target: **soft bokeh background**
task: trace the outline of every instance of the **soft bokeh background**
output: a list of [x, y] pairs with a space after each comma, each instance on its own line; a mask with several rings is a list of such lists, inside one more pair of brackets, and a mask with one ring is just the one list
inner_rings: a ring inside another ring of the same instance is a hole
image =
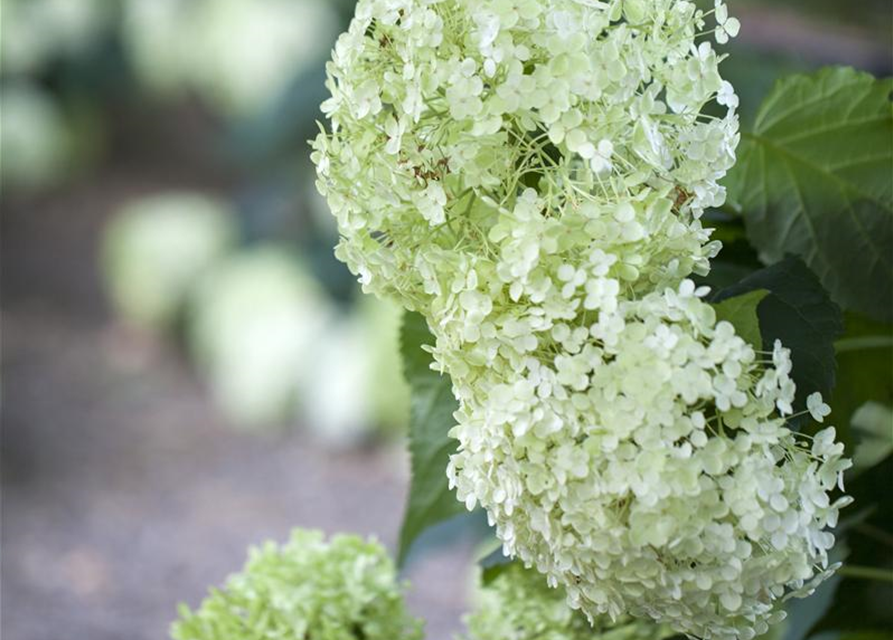
[[[179, 600], [197, 605], [207, 588], [241, 565], [247, 545], [267, 538], [284, 539], [292, 525], [375, 535], [394, 548], [409, 477], [401, 439], [408, 419], [408, 397], [397, 355], [398, 310], [360, 295], [349, 274], [331, 255], [337, 233], [324, 204], [315, 193], [306, 140], [314, 135], [328, 51], [353, 10], [350, 0], [0, 0], [0, 198], [2, 202], [2, 635], [6, 640], [163, 639]], [[883, 76], [891, 72], [893, 9], [889, 0], [730, 1], [744, 27], [723, 70], [738, 87], [746, 120], [778, 75], [831, 63], [850, 64]], [[461, 625], [480, 525], [451, 522], [425, 538], [407, 566], [412, 611], [426, 617], [431, 640], [447, 639]]]

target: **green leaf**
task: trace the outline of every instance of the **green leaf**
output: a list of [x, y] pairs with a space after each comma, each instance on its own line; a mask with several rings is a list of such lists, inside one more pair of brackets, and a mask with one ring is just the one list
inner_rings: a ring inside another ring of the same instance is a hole
[[478, 561], [481, 571], [481, 582], [483, 586], [489, 585], [493, 580], [504, 572], [514, 563], [518, 563], [519, 561], [504, 555], [501, 543], [498, 547]]
[[790, 350], [793, 364], [792, 377], [797, 386], [797, 406], [803, 406], [808, 395], [818, 390], [828, 398], [835, 384], [835, 361], [834, 340], [844, 331], [840, 310], [830, 299], [814, 274], [797, 258], [790, 256], [780, 262], [755, 272], [734, 285], [721, 290], [711, 300], [715, 305], [750, 292], [765, 290], [769, 292], [758, 304], [757, 312], [763, 349], [771, 352], [776, 338]]
[[738, 162], [726, 181], [731, 202], [744, 213], [749, 238], [765, 261], [772, 264], [789, 252], [801, 256], [839, 304], [881, 320], [893, 319], [893, 190], [893, 111], [890, 99], [893, 79], [877, 80], [870, 75], [847, 68], [827, 68], [811, 75], [795, 75], [778, 82], [764, 101], [751, 132], [743, 133]]
[[758, 305], [770, 292], [764, 289], [758, 289], [722, 301], [714, 305], [717, 321], [728, 321], [734, 326], [738, 335], [755, 348], [760, 349], [762, 345], [762, 340], [757, 312]]
[[432, 356], [421, 348], [434, 342], [423, 316], [413, 313], [405, 313], [401, 336], [401, 348], [404, 364], [404, 371], [411, 390], [411, 410], [409, 439], [412, 479], [399, 539], [398, 564], [402, 565], [413, 543], [426, 529], [465, 511], [464, 506], [449, 488], [446, 472], [449, 456], [455, 449], [457, 443], [447, 435], [455, 423], [453, 415], [457, 407], [449, 377], [431, 369]]
[[747, 238], [743, 219], [739, 216], [721, 210], [711, 209], [705, 212], [702, 218], [704, 225], [714, 229], [711, 238], [722, 242], [722, 250], [719, 256], [711, 261], [709, 274], [703, 275], [694, 274], [692, 277], [698, 286], [705, 285], [716, 291], [734, 284], [764, 266]]
[[854, 416], [868, 401], [893, 408], [893, 326], [877, 323], [853, 314], [846, 314], [846, 333], [835, 345], [838, 368], [838, 383], [829, 403], [832, 408], [831, 420], [833, 424], [849, 427], [849, 445], [858, 445], [866, 439], [865, 430], [857, 426]]

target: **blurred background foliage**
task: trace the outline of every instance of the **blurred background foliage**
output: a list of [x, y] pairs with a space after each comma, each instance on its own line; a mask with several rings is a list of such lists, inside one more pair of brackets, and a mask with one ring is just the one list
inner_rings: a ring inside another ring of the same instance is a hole
[[[0, 0], [0, 194], [3, 204], [4, 325], [11, 310], [34, 302], [37, 275], [54, 281], [42, 290], [54, 301], [88, 298], [94, 280], [102, 294], [102, 322], [131, 345], [162, 345], [188, 364], [230, 429], [255, 432], [304, 431], [330, 451], [393, 441], [405, 431], [410, 402], [398, 359], [399, 310], [360, 294], [353, 278], [331, 253], [337, 239], [334, 222], [316, 191], [306, 141], [314, 135], [324, 94], [324, 65], [337, 34], [345, 28], [354, 10], [350, 0]], [[893, 5], [887, 0], [738, 0], [729, 4], [743, 22], [741, 36], [730, 44], [723, 72], [740, 93], [742, 121], [747, 124], [777, 77], [830, 64], [848, 64], [884, 77], [893, 71]], [[714, 220], [727, 247], [714, 275], [718, 286], [735, 281], [759, 264], [737, 221], [716, 213]], [[92, 266], [68, 266], [63, 257], [89, 221], [99, 217], [99, 235], [87, 242]], [[861, 409], [869, 435], [891, 419], [882, 404]], [[889, 543], [863, 522], [863, 536], [889, 557]], [[119, 182], [120, 173], [159, 176], [136, 186]], [[858, 389], [845, 387], [840, 401], [858, 408]], [[36, 409], [23, 404], [16, 414], [23, 424], [34, 418]], [[884, 464], [872, 468], [873, 488], [884, 483]], [[163, 599], [161, 619], [166, 621], [174, 594]], [[870, 599], [855, 588], [850, 599], [860, 606]], [[874, 370], [890, 367], [889, 354], [883, 352]], [[41, 215], [55, 205], [64, 207], [63, 215]], [[15, 334], [5, 336], [4, 352], [15, 346]], [[440, 628], [435, 616], [428, 629], [436, 639]], [[429, 545], [456, 535], [448, 528]], [[21, 370], [4, 367], [4, 382]], [[397, 522], [402, 503], [389, 505]], [[849, 323], [857, 336], [863, 319]], [[4, 411], [15, 401], [4, 392]], [[845, 366], [856, 372], [860, 360]], [[864, 514], [879, 521], [890, 516]]]

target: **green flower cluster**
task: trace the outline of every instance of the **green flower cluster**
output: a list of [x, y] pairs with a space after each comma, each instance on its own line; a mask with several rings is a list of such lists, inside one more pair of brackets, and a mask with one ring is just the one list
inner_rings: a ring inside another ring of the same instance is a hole
[[403, 602], [403, 586], [396, 582], [395, 569], [384, 548], [375, 541], [365, 541], [356, 536], [336, 535], [327, 543], [321, 532], [296, 529], [287, 543], [281, 547], [272, 542], [250, 549], [248, 562], [242, 572], [231, 576], [222, 590], [214, 588], [198, 610], [193, 611], [181, 604], [180, 619], [172, 626], [171, 637], [177, 640], [421, 640], [422, 623], [408, 615]]
[[544, 576], [533, 569], [526, 569], [518, 563], [512, 563], [489, 584], [481, 589], [478, 608], [464, 620], [469, 631], [464, 640], [661, 640], [674, 634], [665, 626], [624, 617], [613, 623], [607, 616], [598, 617], [591, 626], [585, 615], [568, 607], [566, 603], [566, 594], [564, 588], [550, 588]]

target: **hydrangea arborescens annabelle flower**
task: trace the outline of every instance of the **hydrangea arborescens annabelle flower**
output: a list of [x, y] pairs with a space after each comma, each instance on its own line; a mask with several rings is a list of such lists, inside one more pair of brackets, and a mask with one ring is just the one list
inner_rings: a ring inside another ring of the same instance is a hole
[[172, 626], [171, 635], [174, 640], [268, 640], [274, 638], [312, 638], [316, 640], [419, 640], [423, 637], [421, 621], [412, 618], [405, 609], [402, 586], [397, 582], [395, 568], [383, 547], [373, 540], [367, 541], [352, 535], [338, 535], [326, 542], [321, 532], [295, 529], [287, 543], [281, 546], [271, 542], [249, 550], [249, 558], [242, 572], [230, 576], [222, 589], [214, 589], [196, 612], [181, 604], [180, 619]]
[[551, 331], [556, 354], [550, 364], [529, 354], [513, 377], [498, 369], [478, 369], [472, 382], [460, 376], [454, 384], [463, 400], [454, 432], [462, 447], [450, 461], [449, 476], [467, 505], [483, 504], [506, 549], [565, 587], [569, 603], [593, 615], [627, 613], [668, 623], [677, 630], [705, 638], [753, 637], [782, 615], [777, 606], [789, 593], [807, 594], [824, 576], [834, 536], [824, 529], [835, 524], [845, 497], [833, 503], [828, 498], [847, 465], [832, 428], [819, 432], [807, 450], [786, 427], [782, 411], [789, 408], [794, 392], [787, 349], [780, 348], [764, 360], [724, 322], [716, 323], [713, 308], [700, 300], [690, 279], [678, 288], [619, 302], [615, 312], [602, 311], [581, 341], [561, 324]]
[[[369, 290], [424, 314], [435, 337], [434, 357], [452, 379], [460, 407], [453, 435], [460, 443], [447, 471], [460, 499], [485, 508], [506, 549], [566, 588], [569, 603], [592, 617], [628, 613], [669, 623], [675, 630], [707, 638], [751, 638], [779, 616], [783, 598], [807, 592], [825, 575], [840, 501], [832, 504], [828, 496], [847, 464], [830, 428], [811, 447], [784, 427], [795, 392], [786, 349], [759, 355], [716, 316], [687, 276], [706, 272], [719, 247], [699, 221], [702, 211], [725, 200], [717, 181], [731, 167], [738, 138], [735, 91], [721, 77], [708, 35], [724, 40], [738, 28], [719, 1], [713, 12], [721, 24], [686, 0], [361, 0], [349, 30], [337, 42], [328, 71], [332, 97], [323, 106], [332, 126], [313, 143], [320, 187], [337, 217], [342, 238], [337, 252]], [[704, 115], [702, 107], [714, 100], [728, 109], [723, 118]], [[823, 413], [821, 399], [811, 400], [814, 415]]]

